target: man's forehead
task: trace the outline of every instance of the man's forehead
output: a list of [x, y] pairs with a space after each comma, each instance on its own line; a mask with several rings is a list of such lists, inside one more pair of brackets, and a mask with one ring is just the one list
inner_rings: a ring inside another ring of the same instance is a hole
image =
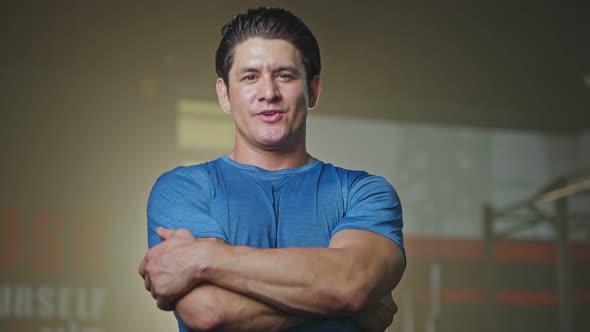
[[236, 45], [234, 52], [234, 57], [232, 69], [242, 72], [245, 68], [266, 67], [264, 66], [277, 67], [287, 67], [294, 68], [303, 67], [301, 56], [301, 52], [290, 42], [282, 39], [265, 39], [256, 37], [250, 38]]

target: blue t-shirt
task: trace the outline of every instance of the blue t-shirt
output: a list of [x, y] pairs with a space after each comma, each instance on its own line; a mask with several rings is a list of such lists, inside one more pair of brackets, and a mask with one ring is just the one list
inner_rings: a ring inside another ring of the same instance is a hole
[[[148, 241], [150, 249], [162, 241], [155, 232], [158, 227], [178, 229], [185, 228], [191, 231], [195, 237], [216, 237], [230, 244], [262, 248], [308, 247], [327, 247], [333, 235], [342, 229], [356, 229], [370, 231], [389, 238], [399, 246], [404, 254], [402, 227], [402, 211], [400, 201], [393, 187], [382, 177], [370, 175], [363, 171], [347, 170], [315, 160], [302, 167], [271, 171], [254, 166], [239, 164], [226, 155], [211, 162], [187, 167], [179, 167], [163, 174], [154, 185], [148, 203]], [[327, 319], [311, 324], [305, 324], [289, 331], [360, 331], [351, 319]], [[180, 332], [189, 331], [179, 318]]]

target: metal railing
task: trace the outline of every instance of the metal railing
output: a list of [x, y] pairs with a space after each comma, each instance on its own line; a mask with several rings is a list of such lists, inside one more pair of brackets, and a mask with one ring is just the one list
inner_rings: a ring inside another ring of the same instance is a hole
[[[585, 169], [557, 179], [547, 185], [527, 199], [515, 202], [504, 207], [496, 208], [486, 203], [483, 209], [483, 229], [484, 247], [487, 271], [486, 275], [487, 293], [486, 300], [488, 320], [487, 325], [490, 331], [495, 331], [494, 323], [498, 318], [495, 312], [494, 296], [496, 292], [494, 276], [494, 246], [496, 240], [509, 237], [544, 222], [548, 222], [553, 227], [557, 244], [557, 260], [556, 269], [559, 294], [559, 332], [572, 332], [571, 287], [571, 279], [568, 249], [569, 233], [573, 226], [590, 232], [590, 213], [585, 212], [573, 214], [568, 210], [568, 201], [572, 196], [587, 195], [590, 202], [590, 169]], [[500, 219], [508, 222], [509, 226], [500, 231], [496, 230], [495, 223]], [[547, 212], [548, 204], [554, 204], [551, 212]]]

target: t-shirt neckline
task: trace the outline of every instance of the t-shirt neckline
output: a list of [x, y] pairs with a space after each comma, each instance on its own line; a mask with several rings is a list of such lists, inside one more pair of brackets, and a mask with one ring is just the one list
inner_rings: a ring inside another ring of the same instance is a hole
[[257, 166], [244, 164], [239, 163], [228, 156], [223, 154], [219, 159], [235, 167], [245, 171], [254, 172], [262, 175], [273, 176], [282, 176], [305, 172], [312, 169], [321, 163], [318, 159], [314, 159], [306, 165], [299, 167], [282, 169], [278, 170], [267, 170]]

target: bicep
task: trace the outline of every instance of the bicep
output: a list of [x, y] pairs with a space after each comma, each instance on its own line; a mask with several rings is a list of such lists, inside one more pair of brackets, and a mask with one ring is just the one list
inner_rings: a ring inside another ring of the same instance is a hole
[[353, 229], [344, 229], [334, 234], [330, 242], [329, 248], [339, 248], [349, 250], [358, 260], [363, 265], [358, 267], [365, 269], [376, 282], [375, 288], [380, 297], [387, 292], [390, 292], [399, 282], [403, 273], [405, 263], [403, 254], [400, 246], [390, 239], [382, 235], [369, 231]]
[[162, 242], [156, 233], [158, 227], [173, 229], [187, 228], [196, 238], [207, 237], [215, 237], [223, 240], [227, 240], [223, 229], [211, 214], [210, 207], [211, 203], [210, 193], [212, 189], [204, 179], [197, 180], [179, 171], [171, 171], [164, 174], [157, 180], [152, 189], [148, 201], [147, 210], [148, 243], [150, 248]]
[[[349, 190], [346, 209], [343, 217], [338, 222], [332, 233], [332, 239], [338, 241], [357, 246], [362, 249], [364, 244], [368, 245], [372, 249], [370, 241], [376, 241], [383, 250], [402, 254], [402, 260], [405, 264], [405, 253], [403, 239], [403, 216], [401, 202], [395, 190], [384, 178], [376, 176], [368, 176], [354, 181]], [[349, 232], [354, 230], [366, 231], [364, 235], [360, 232], [350, 234], [358, 234], [358, 239], [354, 236], [348, 237]]]

